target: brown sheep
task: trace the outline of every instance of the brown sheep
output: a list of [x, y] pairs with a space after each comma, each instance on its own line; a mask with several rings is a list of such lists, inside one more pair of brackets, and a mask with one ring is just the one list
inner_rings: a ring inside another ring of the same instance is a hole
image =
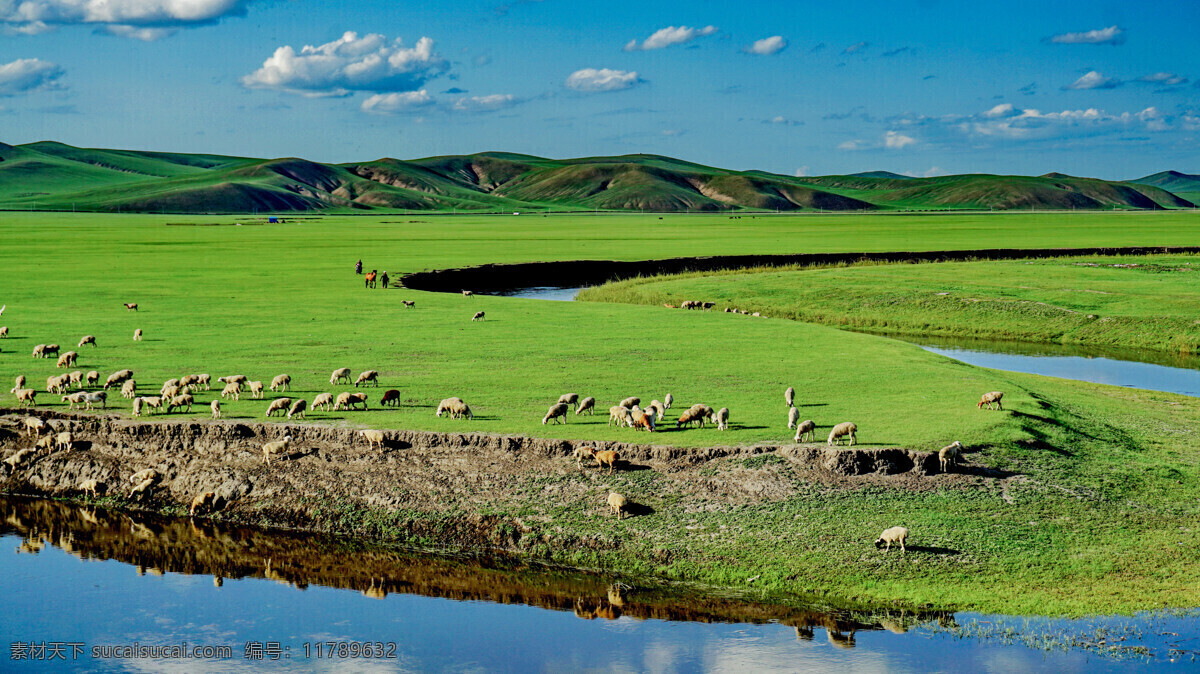
[[648, 410], [633, 410], [631, 413], [634, 429], [645, 429], [650, 432], [655, 432], [655, 418], [653, 413]]
[[385, 391], [380, 400], [380, 405], [383, 406], [390, 405], [394, 407], [398, 407], [400, 400], [400, 392], [395, 389], [390, 389]]
[[601, 469], [604, 465], [608, 465], [608, 472], [612, 473], [616, 463], [619, 459], [619, 453], [614, 450], [597, 451], [592, 453], [592, 458], [596, 461], [595, 466]]
[[194, 517], [200, 511], [206, 508], [215, 509], [217, 500], [215, 492], [208, 491], [198, 495], [192, 500], [189, 512], [189, 516]]
[[[995, 391], [983, 394], [977, 405], [977, 409], [986, 407], [988, 409], [996, 409], [1003, 410], [1001, 401], [1004, 395], [1003, 392]], [[994, 404], [996, 408], [992, 408]]]

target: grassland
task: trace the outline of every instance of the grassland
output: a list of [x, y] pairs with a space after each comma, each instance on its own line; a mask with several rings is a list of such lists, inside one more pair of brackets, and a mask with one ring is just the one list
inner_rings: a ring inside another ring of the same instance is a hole
[[[743, 587], [767, 594], [818, 591], [862, 601], [894, 601], [1006, 612], [1072, 614], [1200, 604], [1194, 579], [1200, 570], [1198, 400], [973, 368], [896, 341], [807, 323], [597, 302], [562, 303], [363, 289], [352, 262], [391, 273], [483, 263], [559, 259], [633, 259], [689, 255], [840, 250], [943, 249], [1004, 246], [1185, 245], [1200, 243], [1192, 213], [976, 216], [675, 217], [637, 216], [398, 218], [327, 218], [275, 226], [163, 226], [187, 218], [139, 216], [6, 215], [0, 222], [0, 284], [10, 338], [0, 342], [0, 378], [24, 373], [37, 385], [56, 372], [52, 362], [30, 359], [32, 345], [52, 341], [71, 349], [82, 334], [96, 334], [99, 346], [80, 348], [80, 370], [132, 368], [144, 390], [187, 372], [242, 373], [263, 380], [287, 371], [304, 397], [326, 390], [332, 368], [379, 369], [383, 387], [402, 391], [399, 409], [310, 414], [310, 421], [387, 428], [517, 433], [545, 437], [656, 442], [684, 446], [788, 441], [782, 389], [794, 385], [805, 414], [824, 426], [852, 418], [864, 444], [933, 449], [957, 438], [973, 449], [971, 463], [1018, 479], [986, 482], [985, 487], [918, 490], [836, 488], [785, 478], [788, 495], [735, 506], [699, 501], [684, 492], [664, 491], [654, 471], [619, 473], [610, 483], [655, 511], [622, 523], [582, 515], [586, 504], [554, 498], [555, 482], [585, 478], [531, 474], [525, 487], [496, 500], [491, 511], [617, 539], [618, 551], [560, 553], [552, 561]], [[732, 431], [696, 430], [648, 435], [606, 427], [604, 415], [552, 427], [539, 424], [546, 407], [567, 390], [597, 397], [601, 409], [630, 394], [648, 400], [672, 392], [680, 404], [699, 401], [732, 409]], [[902, 522], [914, 531], [914, 552], [882, 557], [868, 543], [883, 527]], [[473, 422], [436, 419], [433, 406], [449, 394], [463, 396], [477, 412]], [[767, 458], [713, 464], [711, 480], [728, 471], [781, 472], [779, 462]], [[977, 412], [973, 402], [986, 390], [1005, 390], [1005, 413]], [[227, 417], [261, 419], [266, 401], [226, 403]], [[140, 312], [125, 312], [121, 302], [139, 302]], [[469, 316], [482, 308], [489, 319], [472, 323]], [[145, 330], [145, 342], [132, 342], [133, 328]]]
[[657, 305], [698, 298], [782, 318], [898, 335], [983, 338], [1144, 349], [1176, 354], [1200, 353], [1200, 328], [1195, 309], [1200, 299], [1200, 256], [1090, 257], [903, 265], [860, 265], [812, 269], [734, 271], [634, 279], [587, 290], [580, 299]]

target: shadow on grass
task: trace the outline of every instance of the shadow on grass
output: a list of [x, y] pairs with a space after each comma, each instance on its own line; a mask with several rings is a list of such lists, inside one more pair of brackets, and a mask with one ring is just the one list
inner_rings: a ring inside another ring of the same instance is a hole
[[655, 510], [651, 507], [647, 505], [635, 503], [629, 503], [624, 510], [628, 517], [641, 517], [651, 515], [655, 513]]
[[1018, 473], [1011, 471], [995, 468], [991, 468], [984, 466], [960, 464], [954, 467], [948, 472], [966, 475], [1003, 479], [1017, 475]]
[[907, 552], [918, 552], [930, 554], [947, 555], [958, 555], [962, 553], [958, 550], [950, 548], [931, 546], [927, 546], [907, 545]]

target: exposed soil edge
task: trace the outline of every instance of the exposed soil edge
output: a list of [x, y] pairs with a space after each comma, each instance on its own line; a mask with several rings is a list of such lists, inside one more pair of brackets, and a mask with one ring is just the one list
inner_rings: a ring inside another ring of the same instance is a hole
[[1000, 260], [1078, 256], [1104, 256], [1200, 253], [1200, 246], [1139, 246], [1133, 247], [1050, 248], [1016, 248], [937, 251], [817, 253], [777, 255], [751, 255], [688, 257], [638, 261], [582, 260], [494, 264], [411, 273], [399, 278], [403, 286], [415, 290], [456, 293], [465, 290], [484, 292], [501, 292], [536, 286], [578, 287], [595, 285], [637, 277], [689, 272], [797, 265], [812, 266], [865, 262], [903, 263], [965, 261], [977, 259]]

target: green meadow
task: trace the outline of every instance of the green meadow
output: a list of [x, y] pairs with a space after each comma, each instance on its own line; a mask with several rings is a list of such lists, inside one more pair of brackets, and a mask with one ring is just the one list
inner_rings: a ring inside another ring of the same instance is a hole
[[[80, 352], [77, 369], [107, 373], [130, 367], [143, 393], [155, 393], [164, 380], [190, 373], [243, 374], [264, 382], [288, 372], [299, 396], [354, 389], [327, 383], [332, 369], [380, 370], [368, 412], [310, 412], [308, 421], [364, 427], [522, 434], [545, 437], [653, 442], [687, 447], [790, 442], [782, 390], [794, 385], [802, 415], [824, 431], [841, 420], [858, 423], [860, 443], [931, 450], [958, 439], [971, 448], [970, 463], [1020, 480], [915, 491], [881, 487], [835, 488], [794, 479], [790, 497], [716, 509], [663, 488], [651, 470], [619, 474], [613, 482], [656, 513], [622, 522], [618, 552], [559, 552], [553, 561], [739, 587], [756, 574], [755, 592], [778, 595], [819, 590], [855, 601], [892, 601], [1002, 612], [1075, 614], [1200, 605], [1195, 578], [1200, 571], [1199, 400], [983, 369], [952, 361], [899, 341], [802, 321], [683, 311], [616, 302], [560, 302], [363, 288], [353, 262], [391, 274], [494, 262], [577, 259], [637, 259], [718, 254], [957, 249], [1022, 246], [1197, 245], [1196, 213], [1149, 213], [895, 216], [498, 216], [324, 217], [263, 226], [260, 219], [207, 216], [0, 214], [0, 302], [10, 338], [0, 341], [0, 404], [12, 406], [11, 377], [22, 373], [40, 390], [55, 362], [30, 358], [33, 345], [52, 342]], [[660, 400], [670, 391], [680, 408], [697, 401], [731, 409], [732, 430], [697, 429], [650, 434], [608, 427], [606, 409], [628, 395]], [[887, 275], [849, 282], [863, 268], [779, 272], [777, 285], [741, 285], [759, 275], [721, 277], [713, 291], [741, 306], [784, 307], [795, 282], [810, 273], [848, 274], [822, 284], [831, 312], [841, 292], [866, 293], [873, 284], [896, 285]], [[496, 504], [499, 515], [551, 517], [584, 533], [613, 533], [613, 521], [578, 517], [582, 504], [546, 498], [545, 480], [578, 478], [531, 475], [525, 497]], [[566, 391], [598, 398], [596, 417], [570, 417], [566, 425], [542, 426], [545, 409]], [[910, 554], [882, 556], [868, 543], [884, 528], [902, 522], [914, 531]], [[781, 458], [713, 462], [712, 479], [727, 471], [781, 471]], [[477, 414], [473, 421], [438, 419], [433, 412], [440, 398], [463, 397]], [[268, 400], [224, 402], [225, 417], [263, 419]], [[991, 389], [1005, 391], [1005, 412], [978, 411], [974, 402]], [[697, 292], [698, 278], [659, 281], [671, 297]], [[398, 408], [378, 409], [378, 394], [393, 387], [402, 394]], [[198, 394], [192, 416], [205, 418], [216, 389]], [[112, 391], [109, 408], [127, 413], [130, 403]], [[38, 406], [66, 408], [56, 397], [41, 391]], [[945, 279], [917, 277], [912, 288], [936, 287]], [[95, 334], [99, 346], [74, 348], [84, 334]], [[943, 265], [901, 266], [918, 274]]]

